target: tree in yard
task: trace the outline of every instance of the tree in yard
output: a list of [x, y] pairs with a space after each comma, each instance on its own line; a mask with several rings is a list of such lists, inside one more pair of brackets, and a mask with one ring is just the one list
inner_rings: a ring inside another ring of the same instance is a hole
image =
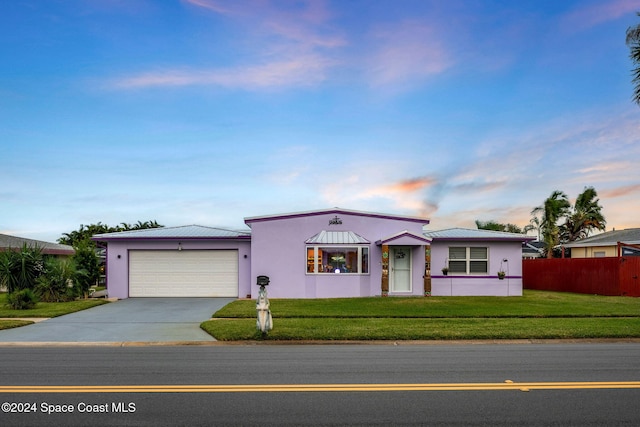
[[606, 226], [606, 221], [602, 213], [602, 207], [599, 203], [596, 190], [592, 187], [585, 187], [584, 191], [579, 194], [574, 205], [565, 218], [565, 222], [561, 227], [561, 241], [564, 243], [586, 238], [594, 230], [604, 230]]
[[73, 259], [76, 270], [74, 279], [81, 295], [88, 295], [90, 287], [96, 284], [100, 276], [100, 260], [95, 250], [95, 246], [88, 241], [81, 241], [76, 244]]
[[135, 224], [122, 223], [116, 226], [109, 226], [100, 222], [88, 225], [81, 224], [79, 229], [68, 233], [63, 233], [63, 237], [58, 239], [58, 243], [73, 246], [75, 247], [79, 242], [92, 242], [91, 237], [97, 234], [144, 229], [156, 228], [160, 228], [164, 226], [153, 220], [144, 222], [139, 221]]
[[540, 241], [541, 237], [541, 222], [539, 217], [538, 216], [534, 216], [530, 221], [528, 225], [523, 228], [523, 232], [526, 234], [530, 231], [536, 231], [538, 241]]
[[541, 214], [540, 226], [544, 243], [546, 248], [547, 258], [553, 258], [553, 248], [560, 243], [560, 228], [558, 224], [559, 219], [565, 216], [569, 211], [571, 206], [567, 196], [564, 192], [556, 190], [544, 201], [543, 205], [537, 207], [532, 210], [531, 214], [536, 215]]
[[[640, 24], [628, 28], [626, 34], [626, 43], [630, 50], [630, 57], [635, 66], [635, 67], [632, 71], [632, 83], [635, 84], [633, 98], [634, 102], [640, 105]], [[637, 12], [638, 16], [640, 16], [640, 12]]]
[[95, 235], [101, 234], [142, 229], [159, 228], [164, 226], [153, 220], [144, 222], [139, 221], [135, 224], [122, 223], [116, 226], [109, 226], [100, 222], [95, 224], [87, 225], [81, 224], [79, 229], [68, 233], [64, 233], [62, 237], [58, 239], [58, 243], [73, 246], [76, 252], [74, 256], [74, 262], [76, 266], [76, 274], [75, 279], [78, 283], [81, 294], [87, 294], [90, 286], [96, 283], [100, 275], [100, 260], [96, 253], [97, 247], [95, 242], [90, 239]]
[[525, 234], [525, 231], [517, 225], [509, 223], [507, 224], [498, 223], [494, 221], [484, 221], [476, 220], [475, 222], [478, 229], [497, 231], [521, 234]]

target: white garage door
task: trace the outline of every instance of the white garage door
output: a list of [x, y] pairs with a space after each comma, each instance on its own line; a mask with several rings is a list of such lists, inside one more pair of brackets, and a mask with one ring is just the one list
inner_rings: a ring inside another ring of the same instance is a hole
[[234, 250], [194, 250], [170, 251], [130, 250], [129, 255], [129, 297], [238, 297], [238, 252]]

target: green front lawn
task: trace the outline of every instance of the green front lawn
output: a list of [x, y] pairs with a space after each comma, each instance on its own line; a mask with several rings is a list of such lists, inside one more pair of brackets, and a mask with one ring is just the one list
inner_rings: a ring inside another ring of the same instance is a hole
[[50, 303], [38, 302], [35, 308], [26, 310], [15, 310], [11, 309], [6, 305], [7, 297], [7, 293], [0, 293], [0, 318], [17, 318], [40, 317], [48, 318], [55, 317], [86, 309], [107, 303], [104, 299], [86, 299], [67, 302], [55, 303]]
[[[361, 298], [331, 299], [274, 299], [270, 301], [275, 326], [265, 339], [271, 340], [422, 340], [445, 339], [539, 339], [562, 338], [619, 338], [640, 337], [640, 298], [598, 296], [525, 290], [524, 297], [497, 297]], [[201, 327], [218, 340], [251, 340], [262, 339], [255, 326], [255, 301], [243, 300], [233, 302], [214, 314], [214, 320], [204, 322]]]
[[[280, 318], [329, 317], [346, 318], [352, 317], [419, 318], [484, 317], [613, 317], [640, 316], [640, 298], [622, 297], [609, 297], [567, 293], [525, 290], [523, 297], [389, 297], [317, 299], [270, 299], [272, 314]], [[214, 314], [218, 318], [256, 318], [255, 300], [239, 300], [233, 302]]]

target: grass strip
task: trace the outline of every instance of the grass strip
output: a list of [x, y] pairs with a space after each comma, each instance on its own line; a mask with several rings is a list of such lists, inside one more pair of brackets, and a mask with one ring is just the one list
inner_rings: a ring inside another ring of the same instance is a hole
[[31, 321], [17, 320], [0, 320], [0, 330], [7, 329], [15, 328], [35, 323]]
[[544, 339], [597, 338], [640, 338], [640, 318], [604, 318], [445, 318], [422, 319], [416, 318], [343, 318], [339, 319], [323, 318], [274, 318], [274, 328], [264, 339], [256, 329], [256, 322], [252, 319], [217, 319], [204, 322], [200, 327], [219, 341], [250, 340], [450, 340], [497, 339]]
[[83, 310], [107, 303], [109, 302], [102, 299], [87, 299], [55, 303], [45, 303], [43, 302], [37, 303], [35, 308], [26, 310], [18, 310], [10, 309], [6, 304], [6, 293], [0, 294], [0, 318], [17, 318], [40, 317], [51, 318]]

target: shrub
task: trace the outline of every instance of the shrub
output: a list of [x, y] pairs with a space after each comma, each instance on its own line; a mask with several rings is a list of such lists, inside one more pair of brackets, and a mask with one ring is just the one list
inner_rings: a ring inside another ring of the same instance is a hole
[[78, 292], [74, 287], [76, 271], [74, 263], [66, 259], [49, 259], [46, 264], [46, 272], [38, 278], [37, 285], [35, 289], [40, 298], [44, 302], [60, 302], [73, 300]]
[[21, 249], [9, 249], [0, 253], [0, 285], [4, 286], [9, 293], [24, 289], [34, 289], [37, 280], [44, 272], [44, 266], [42, 252], [40, 248], [36, 247], [28, 247], [25, 243]]
[[30, 289], [21, 289], [8, 294], [7, 297], [7, 305], [11, 308], [17, 310], [24, 310], [34, 308], [38, 301], [38, 299], [34, 292]]

